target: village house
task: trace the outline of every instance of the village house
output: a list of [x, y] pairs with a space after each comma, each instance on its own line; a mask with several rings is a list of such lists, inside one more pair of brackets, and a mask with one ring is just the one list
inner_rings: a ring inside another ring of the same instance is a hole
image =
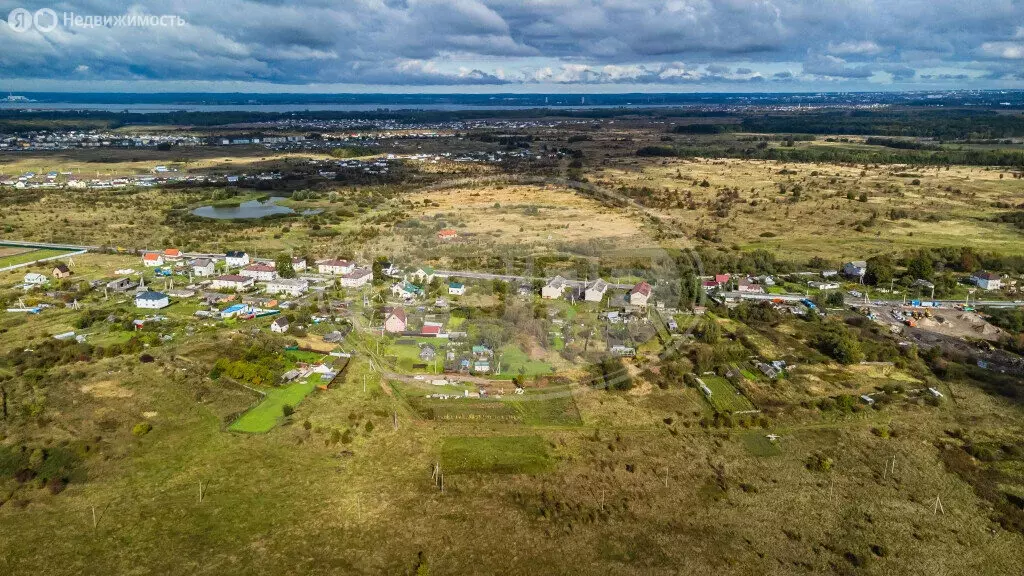
[[250, 263], [249, 255], [243, 251], [228, 251], [225, 255], [225, 263], [230, 268], [236, 268], [245, 266]]
[[275, 267], [271, 265], [260, 263], [254, 263], [244, 267], [240, 272], [240, 275], [253, 278], [255, 281], [266, 282], [273, 280], [277, 277], [277, 273]]
[[652, 286], [643, 280], [631, 289], [628, 295], [628, 303], [633, 306], [643, 307], [647, 306], [652, 292]]
[[407, 327], [407, 317], [404, 309], [397, 307], [386, 312], [384, 324], [384, 331], [390, 333], [403, 333]]
[[406, 281], [396, 283], [392, 287], [392, 295], [408, 300], [417, 297], [421, 296], [425, 293], [421, 288]]
[[559, 275], [553, 278], [542, 288], [541, 293], [542, 298], [547, 299], [558, 299], [563, 297], [564, 292], [569, 286], [568, 280]]
[[321, 274], [342, 275], [351, 273], [355, 267], [355, 263], [346, 260], [338, 259], [329, 259], [325, 260], [317, 261], [318, 271]]
[[208, 258], [199, 258], [192, 261], [191, 263], [193, 274], [198, 277], [207, 277], [215, 275], [215, 265], [213, 260]]
[[853, 261], [844, 264], [842, 271], [843, 275], [852, 278], [862, 279], [865, 275], [867, 270], [867, 261]]
[[442, 229], [437, 234], [438, 239], [447, 241], [448, 240], [453, 240], [458, 238], [458, 234], [456, 230], [452, 229]]
[[269, 294], [285, 294], [294, 297], [302, 296], [308, 289], [308, 281], [300, 279], [285, 279], [277, 278], [267, 283], [265, 292]]
[[305, 258], [300, 257], [296, 257], [291, 259], [292, 269], [296, 272], [304, 272], [307, 268], [307, 264]]
[[72, 273], [69, 267], [65, 264], [59, 264], [53, 268], [52, 272], [52, 276], [58, 279], [62, 279], [70, 277]]
[[282, 334], [287, 332], [289, 328], [289, 321], [285, 316], [280, 316], [271, 323], [270, 328], [271, 332]]
[[254, 286], [254, 279], [250, 277], [238, 275], [223, 275], [213, 279], [212, 288], [216, 290], [227, 289], [239, 291], [248, 289]]
[[465, 284], [457, 282], [450, 282], [448, 286], [448, 294], [455, 296], [461, 296], [465, 294], [466, 290]]
[[978, 271], [971, 276], [970, 281], [982, 290], [999, 290], [1002, 286], [1001, 276], [997, 274], [985, 271]]
[[434, 360], [436, 357], [436, 350], [432, 345], [426, 344], [420, 349], [419, 356], [421, 360], [429, 362]]
[[421, 330], [421, 335], [426, 336], [432, 337], [436, 337], [441, 336], [442, 332], [443, 324], [436, 322], [426, 321]]
[[164, 265], [164, 260], [161, 254], [153, 252], [148, 252], [143, 255], [143, 262], [144, 266], [149, 267], [158, 267]]
[[106, 284], [107, 289], [116, 292], [125, 292], [135, 287], [135, 285], [128, 277], [123, 277], [111, 281]]
[[599, 278], [587, 286], [584, 293], [584, 300], [590, 302], [601, 302], [604, 298], [604, 296], [609, 287], [607, 282]]
[[163, 256], [165, 260], [170, 261], [177, 261], [181, 260], [183, 256], [179, 249], [175, 248], [168, 248], [164, 250]]
[[165, 294], [159, 292], [149, 291], [144, 291], [136, 295], [135, 300], [135, 305], [137, 308], [152, 309], [162, 309], [170, 305], [169, 297]]
[[414, 281], [418, 282], [421, 284], [426, 284], [432, 281], [435, 275], [435, 269], [429, 266], [421, 266], [414, 271], [410, 275]]
[[840, 284], [834, 282], [830, 282], [811, 281], [807, 284], [811, 288], [822, 290], [831, 290], [840, 288]]
[[38, 273], [26, 273], [23, 280], [25, 284], [36, 286], [46, 284], [48, 280], [46, 276], [42, 274]]
[[371, 268], [356, 268], [341, 277], [340, 281], [341, 287], [354, 288], [363, 286], [371, 282], [373, 275]]
[[742, 293], [763, 293], [765, 292], [764, 288], [760, 285], [752, 282], [748, 279], [744, 278], [738, 281], [737, 286], [737, 290]]

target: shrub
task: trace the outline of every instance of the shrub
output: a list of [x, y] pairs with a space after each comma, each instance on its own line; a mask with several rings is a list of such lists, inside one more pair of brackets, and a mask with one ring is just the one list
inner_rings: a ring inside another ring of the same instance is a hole
[[132, 431], [133, 435], [138, 436], [143, 436], [149, 433], [153, 428], [151, 424], [147, 422], [140, 422], [133, 427]]
[[833, 465], [833, 460], [819, 453], [816, 453], [809, 456], [805, 464], [807, 469], [813, 472], [829, 472]]
[[290, 405], [286, 404], [282, 406], [282, 411], [284, 416], [287, 417], [291, 416], [294, 412], [294, 407]]

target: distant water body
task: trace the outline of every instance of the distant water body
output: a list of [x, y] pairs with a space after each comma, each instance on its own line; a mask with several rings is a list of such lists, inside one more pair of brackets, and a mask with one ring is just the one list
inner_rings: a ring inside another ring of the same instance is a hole
[[[277, 202], [286, 198], [280, 197], [271, 197], [265, 201], [254, 200], [243, 202], [236, 206], [218, 206], [208, 205], [193, 209], [192, 214], [201, 217], [216, 219], [256, 219], [273, 215], [297, 213], [292, 208], [278, 205]], [[309, 209], [302, 212], [303, 215], [312, 215], [322, 212], [319, 210]]]
[[582, 110], [593, 109], [626, 108], [679, 107], [682, 104], [636, 104], [594, 105], [545, 105], [541, 104], [509, 105], [431, 104], [218, 104], [214, 105], [192, 104], [164, 104], [98, 103], [0, 102], [0, 110], [51, 111], [90, 111], [148, 113], [191, 112], [265, 112], [269, 113], [332, 112], [371, 112], [381, 110], [399, 111], [403, 110], [452, 111], [537, 109]]

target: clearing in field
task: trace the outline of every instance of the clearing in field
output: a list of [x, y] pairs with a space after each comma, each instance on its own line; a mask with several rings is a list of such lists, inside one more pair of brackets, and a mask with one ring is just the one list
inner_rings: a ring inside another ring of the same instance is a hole
[[316, 386], [315, 378], [311, 378], [307, 381], [295, 383], [272, 390], [260, 403], [245, 413], [229, 426], [229, 430], [237, 432], [256, 433], [264, 433], [270, 430], [284, 418], [283, 410], [286, 405], [294, 407], [302, 401]]
[[0, 246], [0, 269], [17, 265], [35, 262], [45, 258], [60, 256], [71, 252], [67, 250], [53, 249], [38, 249], [15, 247]]
[[623, 239], [637, 236], [639, 224], [624, 211], [606, 207], [595, 201], [583, 197], [568, 189], [553, 186], [515, 185], [504, 186], [492, 184], [475, 188], [458, 188], [420, 193], [409, 197], [414, 203], [429, 200], [438, 205], [425, 210], [422, 215], [428, 218], [446, 219], [461, 231], [483, 237], [489, 236], [501, 242], [510, 242], [518, 244], [553, 241], [587, 241], [597, 239]]
[[711, 392], [710, 397], [705, 393], [705, 397], [709, 404], [719, 413], [745, 411], [754, 409], [753, 404], [726, 379], [720, 376], [706, 375], [700, 377]]
[[549, 471], [553, 466], [553, 462], [548, 454], [546, 442], [539, 436], [514, 436], [510, 437], [450, 437], [443, 440], [441, 450], [442, 471], [455, 474], [464, 473], [533, 474]]
[[780, 455], [782, 451], [777, 441], [771, 441], [767, 436], [767, 432], [749, 432], [741, 435], [741, 440], [743, 445], [751, 455], [758, 457], [766, 457]]

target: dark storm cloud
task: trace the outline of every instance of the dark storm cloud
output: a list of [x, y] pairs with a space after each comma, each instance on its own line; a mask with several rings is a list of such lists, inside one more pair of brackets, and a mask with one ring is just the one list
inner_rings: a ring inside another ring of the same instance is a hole
[[[0, 23], [0, 79], [128, 80], [269, 82], [286, 84], [485, 85], [537, 83], [684, 84], [743, 83], [764, 81], [837, 82], [956, 80], [970, 68], [981, 72], [970, 77], [993, 81], [1018, 80], [1024, 64], [1024, 3], [1002, 0], [878, 0], [869, 3], [851, 0], [416, 0], [283, 1], [225, 0], [214, 3], [138, 0], [128, 11], [139, 14], [182, 16], [185, 26], [60, 28], [51, 32], [17, 32]], [[113, 0], [69, 1], [47, 3], [0, 0], [0, 17], [19, 5], [32, 10], [46, 7], [82, 15], [125, 15], [125, 3]]]

